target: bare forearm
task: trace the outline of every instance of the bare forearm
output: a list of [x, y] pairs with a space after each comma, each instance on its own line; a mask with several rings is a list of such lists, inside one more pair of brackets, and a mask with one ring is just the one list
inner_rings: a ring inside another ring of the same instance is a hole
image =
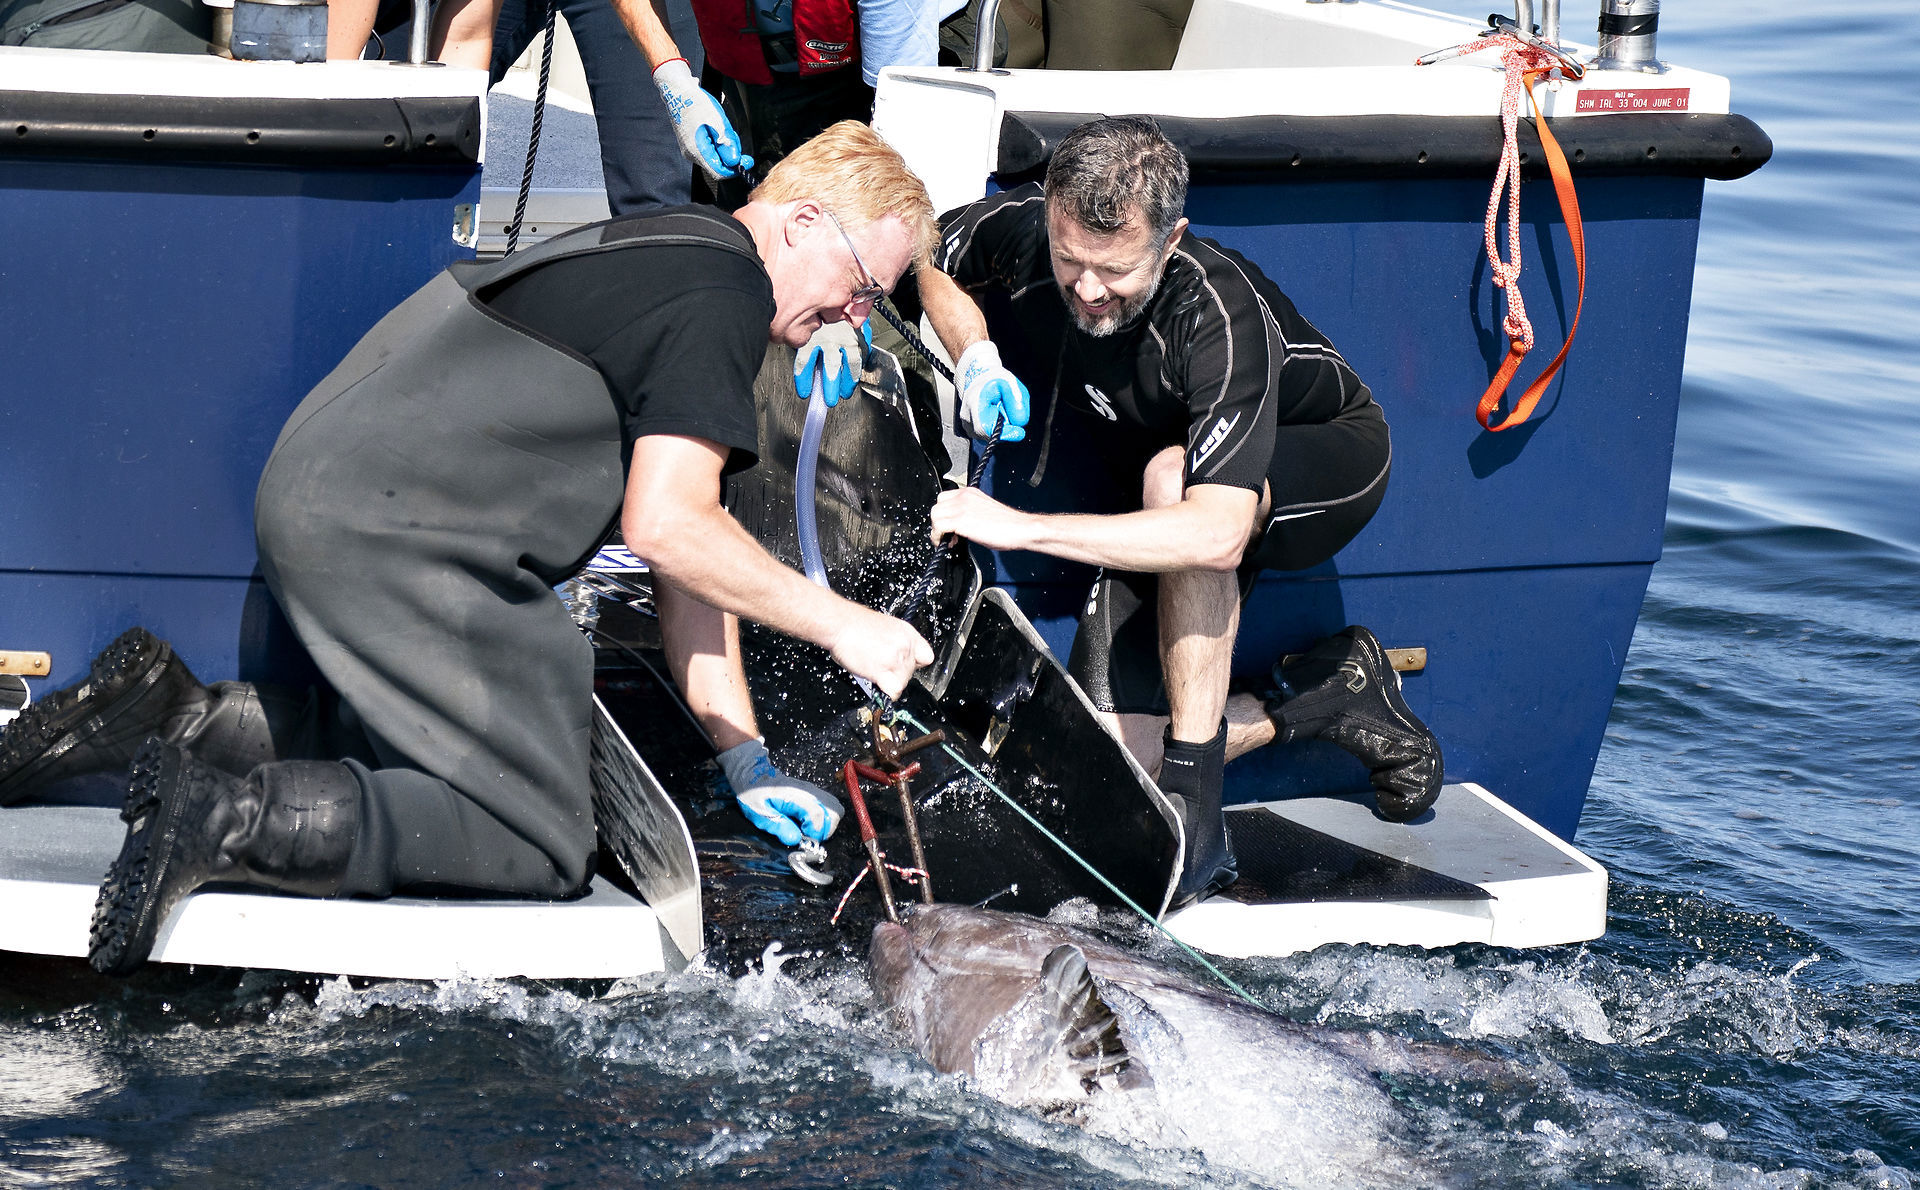
[[933, 661], [931, 648], [910, 625], [818, 587], [772, 557], [721, 508], [719, 480], [729, 449], [711, 440], [680, 435], [643, 435], [635, 443], [622, 516], [626, 544], [674, 587], [708, 607], [760, 622], [774, 629], [827, 648], [838, 665], [896, 697], [917, 668]]
[[614, 6], [627, 30], [652, 67], [657, 69], [664, 62], [683, 56], [673, 38], [662, 0], [613, 0]]
[[1028, 550], [1087, 564], [1141, 573], [1232, 568], [1244, 544], [1245, 532], [1220, 532], [1177, 507], [1111, 515], [1063, 514], [1031, 514]]
[[940, 341], [955, 361], [971, 345], [989, 337], [985, 318], [975, 300], [947, 275], [936, 268], [928, 266], [920, 269], [916, 275], [922, 306]]
[[357, 60], [363, 52], [376, 20], [377, 0], [328, 0], [327, 55], [329, 59]]
[[962, 488], [940, 494], [933, 509], [932, 526], [936, 536], [954, 533], [994, 550], [1027, 550], [1082, 563], [1144, 573], [1203, 570], [1229, 571], [1239, 563], [1250, 536], [1256, 501], [1251, 492], [1203, 484], [1187, 498], [1168, 506], [1112, 515], [1030, 513], [1011, 508], [974, 489]]
[[828, 647], [861, 616], [875, 614], [820, 587], [771, 556], [718, 505], [681, 511], [670, 524], [657, 516], [650, 524], [622, 523], [626, 541], [644, 543], [644, 556], [652, 569], [708, 606], [752, 620], [791, 636]]

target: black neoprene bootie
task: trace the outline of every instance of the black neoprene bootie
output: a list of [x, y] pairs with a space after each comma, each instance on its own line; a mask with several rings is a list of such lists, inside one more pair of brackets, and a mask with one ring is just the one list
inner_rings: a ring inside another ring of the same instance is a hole
[[350, 861], [359, 825], [359, 786], [345, 766], [333, 762], [292, 761], [263, 767], [247, 778], [237, 778], [201, 763], [185, 750], [154, 738], [142, 747], [131, 767], [127, 797], [120, 816], [127, 822], [127, 836], [103, 883], [92, 921], [89, 960], [103, 974], [128, 975], [146, 960], [169, 913], [190, 893], [212, 882], [238, 883], [317, 898], [338, 892]]
[[1264, 707], [1276, 725], [1279, 742], [1325, 738], [1367, 765], [1381, 814], [1391, 821], [1406, 822], [1427, 810], [1438, 797], [1444, 774], [1441, 750], [1432, 732], [1411, 712], [1400, 693], [1400, 682], [1379, 642], [1367, 628], [1355, 625], [1323, 641], [1298, 658], [1274, 666], [1273, 677], [1279, 691], [1268, 698]]
[[278, 758], [277, 738], [303, 709], [298, 701], [246, 683], [224, 682], [204, 687], [168, 644], [138, 626], [121, 635], [95, 658], [85, 680], [36, 701], [0, 734], [0, 805], [9, 805], [52, 783], [86, 774], [124, 771], [149, 736], [192, 748], [202, 760], [235, 775], [244, 775], [257, 765]]
[[1222, 804], [1227, 725], [1223, 722], [1213, 740], [1199, 744], [1172, 739], [1169, 728], [1163, 736], [1163, 756], [1158, 784], [1182, 814], [1185, 840], [1185, 856], [1182, 872], [1170, 908], [1177, 910], [1230, 886], [1238, 877], [1237, 863], [1225, 827]]

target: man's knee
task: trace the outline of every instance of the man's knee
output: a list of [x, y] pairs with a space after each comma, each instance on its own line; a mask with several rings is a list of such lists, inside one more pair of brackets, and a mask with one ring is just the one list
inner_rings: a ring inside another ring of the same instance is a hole
[[1149, 461], [1143, 473], [1142, 507], [1148, 509], [1170, 507], [1181, 502], [1185, 494], [1185, 466], [1184, 447], [1170, 446], [1159, 451]]
[[[1186, 496], [1185, 453], [1181, 446], [1169, 446], [1156, 453], [1144, 468], [1142, 486], [1142, 508], [1147, 509], [1167, 508], [1180, 503]], [[1260, 502], [1254, 516], [1248, 519], [1240, 545], [1242, 553], [1252, 548], [1267, 517], [1271, 504], [1269, 488], [1263, 483]]]

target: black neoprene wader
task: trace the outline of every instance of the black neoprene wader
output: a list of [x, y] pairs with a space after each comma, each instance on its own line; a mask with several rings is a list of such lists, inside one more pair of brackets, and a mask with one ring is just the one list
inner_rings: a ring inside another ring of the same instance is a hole
[[384, 895], [410, 886], [563, 897], [585, 885], [595, 847], [589, 768], [592, 650], [552, 591], [603, 543], [619, 514], [625, 487], [621, 417], [601, 375], [589, 361], [489, 311], [475, 295], [548, 261], [605, 251], [632, 252], [641, 269], [647, 244], [714, 246], [758, 258], [744, 234], [722, 241], [711, 220], [668, 215], [569, 233], [491, 265], [456, 264], [384, 317], [294, 412], [268, 460], [256, 497], [256, 531], [265, 580], [322, 673], [359, 720], [377, 764], [345, 761], [361, 791], [360, 828], [342, 893]]

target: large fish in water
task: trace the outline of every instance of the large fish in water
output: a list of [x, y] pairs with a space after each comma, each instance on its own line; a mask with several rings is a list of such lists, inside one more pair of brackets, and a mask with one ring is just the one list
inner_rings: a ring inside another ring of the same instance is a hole
[[1069, 926], [1021, 915], [940, 903], [912, 908], [904, 924], [878, 924], [870, 948], [874, 986], [921, 1053], [939, 1070], [968, 1076], [979, 1090], [1008, 1103], [1061, 1114], [1120, 1139], [1202, 1152], [1212, 1159], [1291, 1184], [1320, 1185], [1403, 1182], [1413, 1176], [1411, 1121], [1380, 1076], [1452, 1076], [1478, 1062], [1388, 1036], [1297, 1024]]

